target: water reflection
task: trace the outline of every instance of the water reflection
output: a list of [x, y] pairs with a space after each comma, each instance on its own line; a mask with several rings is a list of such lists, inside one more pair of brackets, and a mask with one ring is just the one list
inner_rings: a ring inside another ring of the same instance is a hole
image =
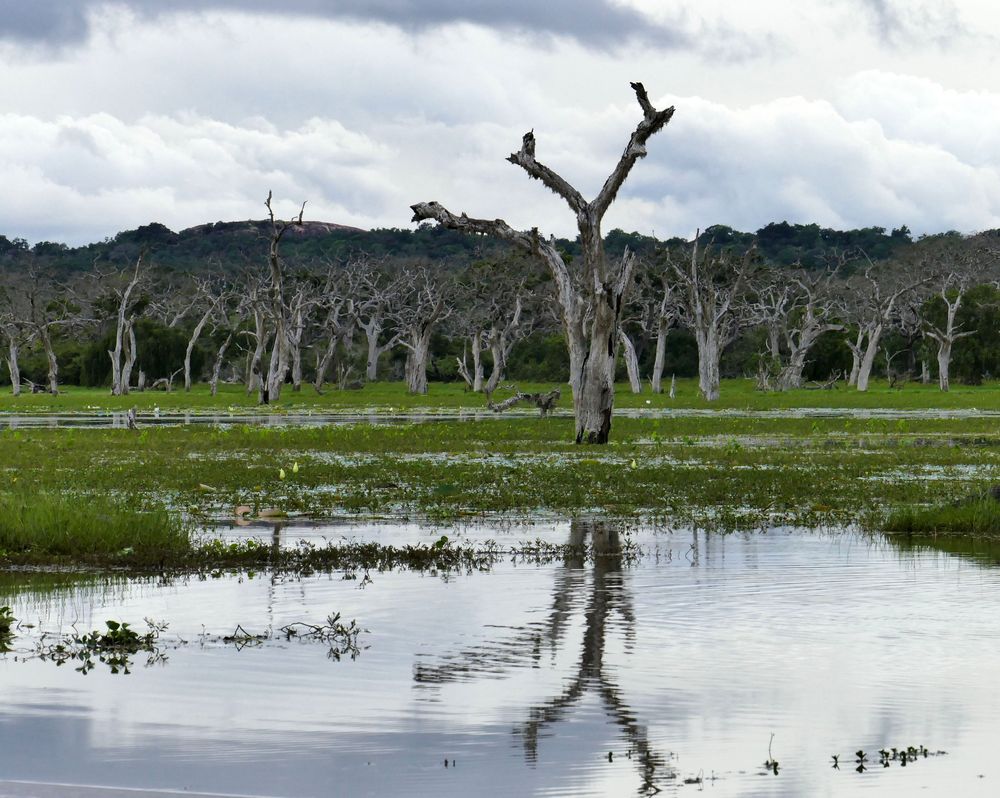
[[[582, 610], [583, 636], [574, 672], [563, 681], [563, 690], [528, 708], [527, 719], [516, 729], [528, 764], [537, 764], [540, 739], [553, 734], [552, 728], [567, 721], [572, 711], [589, 696], [597, 697], [607, 718], [616, 725], [629, 747], [626, 756], [635, 763], [641, 780], [639, 795], [650, 795], [661, 791], [657, 783], [676, 778], [676, 772], [668, 766], [667, 758], [651, 745], [647, 729], [624, 695], [614, 675], [614, 667], [604, 661], [609, 635], [618, 630], [623, 636], [625, 653], [634, 651], [636, 618], [632, 598], [624, 573], [620, 530], [610, 523], [580, 518], [571, 523], [568, 543], [572, 552], [555, 574], [550, 607], [545, 622], [524, 627], [516, 635], [444, 658], [443, 662], [430, 666], [421, 664], [415, 667], [414, 678], [418, 686], [432, 686], [482, 675], [500, 675], [529, 656], [537, 666], [546, 648], [554, 659], [578, 610]], [[587, 578], [587, 563], [591, 563], [589, 582]]]

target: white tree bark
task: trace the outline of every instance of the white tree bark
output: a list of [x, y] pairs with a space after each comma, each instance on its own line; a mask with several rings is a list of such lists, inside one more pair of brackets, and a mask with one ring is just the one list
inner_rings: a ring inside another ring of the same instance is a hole
[[620, 328], [619, 333], [623, 351], [623, 358], [625, 362], [627, 374], [629, 381], [632, 394], [640, 394], [642, 390], [642, 385], [639, 373], [639, 368], [638, 359], [634, 345], [626, 332]]
[[185, 392], [190, 392], [192, 384], [191, 362], [193, 351], [199, 338], [211, 316], [214, 313], [219, 301], [219, 297], [214, 297], [195, 326], [190, 337], [186, 348], [184, 362], [184, 386]]
[[943, 329], [926, 322], [926, 334], [938, 343], [937, 359], [940, 391], [947, 392], [950, 388], [950, 363], [954, 342], [973, 333], [976, 331], [959, 331], [960, 326], [957, 322], [957, 315], [968, 287], [968, 282], [956, 273], [951, 273], [945, 278], [939, 294], [946, 308], [945, 324]]
[[756, 255], [756, 250], [752, 246], [737, 262], [731, 253], [720, 251], [713, 253], [711, 245], [702, 251], [698, 243], [700, 231], [693, 241], [690, 256], [685, 265], [667, 260], [681, 286], [677, 299], [680, 320], [694, 333], [698, 351], [700, 392], [707, 401], [717, 401], [720, 390], [720, 362], [723, 349], [734, 340], [747, 321], [746, 315], [749, 310], [743, 299], [745, 284]]
[[268, 361], [268, 370], [259, 395], [260, 404], [268, 404], [279, 400], [283, 386], [291, 368], [292, 323], [289, 317], [289, 310], [285, 299], [283, 266], [280, 254], [280, 242], [289, 229], [302, 226], [305, 204], [303, 204], [297, 217], [288, 222], [278, 222], [271, 207], [272, 193], [269, 192], [265, 205], [268, 211], [271, 228], [268, 259], [270, 284], [269, 285], [270, 313], [274, 326], [271, 355]]
[[131, 278], [119, 295], [114, 349], [108, 351], [112, 366], [112, 384], [111, 389], [112, 395], [123, 395], [128, 393], [128, 383], [129, 375], [125, 373], [123, 366], [123, 355], [127, 346], [126, 337], [129, 333], [131, 322], [128, 313], [132, 294], [140, 280], [140, 274], [144, 255], [140, 255], [136, 262], [133, 274]]
[[590, 203], [563, 178], [535, 159], [535, 139], [532, 131], [524, 135], [521, 149], [507, 158], [564, 199], [576, 217], [582, 253], [571, 269], [562, 258], [553, 239], [546, 240], [535, 230], [518, 232], [502, 220], [485, 220], [455, 215], [436, 202], [412, 205], [414, 222], [432, 219], [447, 227], [466, 232], [490, 235], [507, 241], [538, 258], [550, 269], [556, 284], [570, 359], [570, 383], [573, 393], [577, 442], [607, 443], [610, 433], [614, 399], [614, 375], [620, 317], [632, 280], [635, 257], [628, 253], [619, 264], [609, 265], [604, 250], [600, 223], [636, 162], [646, 155], [646, 142], [669, 122], [674, 112], [672, 107], [659, 111], [653, 107], [642, 83], [632, 83], [643, 115], [617, 164], [594, 199]]
[[867, 391], [871, 373], [878, 350], [880, 340], [884, 328], [882, 322], [869, 325], [867, 332], [867, 342], [859, 366], [856, 382], [857, 390], [862, 392]]
[[654, 360], [651, 377], [651, 391], [655, 394], [661, 393], [662, 389], [662, 379], [665, 362], [667, 338], [668, 338], [668, 328], [661, 324], [658, 328], [655, 349]]
[[210, 382], [210, 390], [212, 396], [216, 396], [222, 367], [224, 362], [226, 352], [233, 338], [234, 333], [231, 329], [217, 351], [213, 366]]
[[21, 392], [21, 380], [19, 366], [19, 343], [17, 337], [13, 332], [8, 332], [8, 352], [5, 359], [7, 364], [12, 388], [12, 395], [19, 396]]

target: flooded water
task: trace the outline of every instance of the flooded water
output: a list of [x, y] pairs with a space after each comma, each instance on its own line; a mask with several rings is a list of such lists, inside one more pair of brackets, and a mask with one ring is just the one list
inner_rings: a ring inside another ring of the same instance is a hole
[[[182, 412], [143, 410], [136, 415], [139, 426], [238, 425], [281, 426], [324, 426], [332, 424], [398, 424], [465, 421], [519, 417], [538, 417], [537, 410], [516, 408], [498, 414], [483, 408], [447, 408], [388, 413], [384, 410], [329, 412], [282, 412], [235, 410], [228, 412]], [[679, 418], [839, 418], [857, 420], [906, 420], [1000, 418], [1000, 410], [972, 408], [960, 409], [936, 409], [832, 408], [828, 407], [758, 410], [735, 408], [616, 408], [615, 415], [625, 418], [664, 419]], [[127, 425], [126, 411], [89, 410], [76, 412], [24, 413], [0, 411], [0, 429], [71, 428], [101, 429], [105, 428], [124, 429]], [[572, 418], [571, 410], [564, 408], [552, 411], [551, 416]]]
[[[636, 532], [646, 554], [633, 562], [616, 555], [617, 532], [595, 523], [502, 530], [470, 527], [458, 534], [466, 538], [592, 540], [601, 556], [546, 565], [502, 564], [487, 574], [372, 573], [370, 583], [337, 574], [274, 578], [266, 574], [161, 580], [71, 580], [48, 575], [0, 574], [0, 601], [35, 628], [19, 628], [12, 652], [0, 656], [0, 796], [73, 796], [178, 793], [262, 796], [397, 795], [601, 796], [708, 793], [716, 796], [995, 795], [1000, 791], [1000, 685], [1000, 576], [989, 550], [971, 557], [920, 548], [908, 550], [847, 532], [834, 534], [781, 530], [747, 536]], [[95, 628], [114, 618], [142, 626], [144, 616], [170, 623], [161, 640], [166, 658], [144, 667], [148, 654], [137, 654], [127, 676], [99, 664], [86, 675], [32, 656], [43, 635]], [[221, 640], [239, 624], [254, 635], [297, 621], [318, 623], [335, 611], [365, 627], [360, 656], [331, 659], [324, 643], [278, 639], [241, 647]], [[303, 528], [277, 534], [392, 541], [433, 539], [441, 531], [412, 525]], [[882, 767], [877, 749], [910, 746], [948, 753]], [[866, 751], [866, 772], [855, 772], [857, 750]]]

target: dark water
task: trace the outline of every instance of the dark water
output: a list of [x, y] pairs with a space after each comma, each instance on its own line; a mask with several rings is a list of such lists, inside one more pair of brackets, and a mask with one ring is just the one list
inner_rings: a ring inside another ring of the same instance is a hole
[[[614, 555], [614, 534], [603, 527], [576, 526], [575, 535], [594, 540], [606, 556], [545, 566], [501, 565], [491, 572], [458, 575], [374, 574], [366, 586], [337, 574], [303, 578], [233, 577], [53, 584], [52, 577], [3, 575], [0, 604], [12, 603], [16, 617], [38, 625], [13, 641], [22, 652], [0, 656], [0, 796], [107, 795], [109, 787], [258, 796], [399, 795], [623, 795], [708, 793], [719, 796], [996, 795], [1000, 790], [1000, 685], [1000, 572], [982, 560], [923, 548], [907, 551], [847, 532], [824, 534], [780, 530], [748, 536], [637, 533], [648, 554], [631, 564]], [[167, 661], [147, 668], [141, 653], [127, 677], [100, 667], [85, 675], [35, 659], [23, 660], [45, 632], [95, 628], [109, 618], [141, 622], [146, 616], [169, 621]], [[368, 628], [360, 657], [331, 661], [323, 644], [277, 641], [240, 649], [217, 640], [240, 624], [254, 633], [295, 621], [320, 621], [334, 610]], [[281, 531], [387, 540], [428, 539], [441, 531], [414, 526]], [[543, 526], [525, 530], [465, 529], [465, 537], [568, 539], [569, 526]], [[949, 752], [901, 766], [879, 767], [877, 748], [911, 745]], [[856, 774], [853, 751], [869, 751], [871, 769]], [[764, 770], [770, 744], [779, 774]], [[701, 775], [710, 780], [699, 786], [682, 782]], [[840, 771], [830, 767], [834, 752], [843, 758]]]

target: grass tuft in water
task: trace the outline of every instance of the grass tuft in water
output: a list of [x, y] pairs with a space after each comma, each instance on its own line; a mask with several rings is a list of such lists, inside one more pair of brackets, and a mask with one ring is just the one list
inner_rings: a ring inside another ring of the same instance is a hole
[[181, 518], [164, 510], [138, 510], [121, 501], [97, 496], [78, 497], [40, 492], [21, 491], [0, 496], [0, 558], [71, 558], [75, 560], [119, 560], [133, 564], [153, 564], [188, 552], [191, 548], [189, 529]]
[[884, 531], [898, 533], [966, 535], [984, 537], [1000, 537], [1000, 502], [990, 496], [976, 496], [968, 501], [926, 508], [900, 508], [891, 513], [883, 525]]

